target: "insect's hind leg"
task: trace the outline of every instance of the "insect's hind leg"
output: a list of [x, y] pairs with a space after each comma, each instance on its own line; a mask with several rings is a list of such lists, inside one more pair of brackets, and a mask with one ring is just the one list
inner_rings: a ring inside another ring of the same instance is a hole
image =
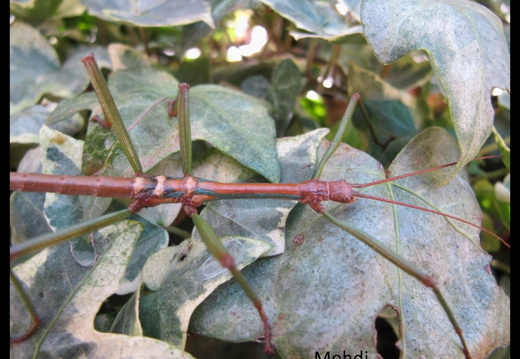
[[41, 321], [34, 308], [28, 296], [25, 292], [19, 280], [10, 268], [10, 279], [18, 293], [19, 293], [25, 306], [29, 312], [32, 319], [33, 323], [23, 334], [13, 338], [10, 338], [10, 344], [14, 344], [22, 342], [26, 340], [33, 335], [35, 331], [41, 323]]
[[272, 354], [274, 350], [271, 344], [271, 330], [266, 313], [264, 312], [262, 303], [259, 297], [251, 287], [242, 273], [237, 267], [233, 258], [231, 255], [225, 248], [209, 224], [201, 217], [195, 213], [192, 217], [194, 223], [208, 249], [214, 258], [218, 260], [221, 265], [229, 270], [234, 278], [241, 287], [253, 304], [257, 310], [264, 326], [264, 342], [265, 340], [264, 352]]
[[362, 232], [351, 228], [326, 211], [321, 212], [324, 217], [337, 226], [358, 239], [364, 243], [386, 259], [419, 281], [425, 286], [432, 289], [443, 309], [447, 315], [452, 326], [460, 339], [462, 346], [462, 350], [466, 358], [470, 359], [471, 355], [461, 328], [458, 323], [453, 313], [432, 276], [424, 272], [415, 265], [403, 258], [392, 250], [373, 238]]

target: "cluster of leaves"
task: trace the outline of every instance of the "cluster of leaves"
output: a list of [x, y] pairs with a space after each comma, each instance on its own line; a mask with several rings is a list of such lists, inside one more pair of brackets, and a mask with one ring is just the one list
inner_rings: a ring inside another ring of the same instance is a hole
[[[459, 160], [455, 168], [366, 190], [368, 194], [434, 208], [476, 222], [483, 216], [483, 226], [507, 239], [509, 231], [509, 95], [491, 98], [492, 88], [509, 89], [509, 51], [505, 16], [494, 2], [487, 4], [495, 13], [472, 1], [404, 1], [220, 0], [118, 2], [118, 7], [94, 0], [11, 1], [11, 118], [11, 170], [76, 175], [135, 176], [112, 131], [85, 119], [103, 114], [80, 58], [93, 53], [106, 74], [110, 89], [146, 173], [181, 177], [178, 123], [167, 116], [167, 99], [175, 98], [179, 82], [190, 82], [190, 109], [195, 160], [194, 175], [223, 182], [299, 182], [311, 178], [317, 159], [325, 150], [353, 92], [361, 93], [363, 104], [354, 115], [344, 142], [326, 166], [322, 179], [363, 183]], [[178, 245], [171, 245], [171, 223], [189, 226], [178, 204], [144, 210], [123, 222], [74, 241], [39, 252], [13, 266], [43, 322], [33, 337], [12, 347], [12, 357], [49, 356], [145, 357], [184, 358], [214, 350], [209, 342], [202, 347], [191, 332], [234, 342], [254, 341], [264, 333], [256, 311], [227, 272], [209, 256], [196, 231]], [[288, 200], [223, 200], [210, 203], [200, 213], [216, 231], [262, 299], [274, 331], [273, 341], [280, 357], [314, 357], [316, 352], [377, 354], [373, 321], [387, 308], [395, 315], [392, 323], [403, 357], [462, 357], [459, 341], [432, 292], [308, 208]], [[435, 277], [460, 323], [474, 357], [484, 357], [509, 343], [509, 300], [488, 269], [491, 259], [479, 246], [494, 254], [492, 269], [508, 274], [508, 254], [495, 238], [481, 237], [476, 229], [423, 212], [376, 202], [359, 201], [352, 205], [327, 204], [328, 210], [352, 226], [369, 233]], [[11, 198], [11, 242], [16, 243], [116, 210], [127, 204], [110, 199], [15, 192]], [[228, 49], [247, 43], [257, 25], [267, 30], [267, 42], [261, 51], [234, 63], [227, 58]], [[18, 293], [11, 287], [11, 335], [20, 334], [32, 324]], [[472, 189], [463, 168], [474, 156], [501, 153], [504, 158], [470, 165]], [[242, 38], [233, 30], [244, 18], [250, 24]], [[186, 56], [193, 47], [201, 52], [195, 60]], [[500, 283], [508, 293], [508, 275], [500, 276]], [[259, 345], [246, 349], [256, 356]]]

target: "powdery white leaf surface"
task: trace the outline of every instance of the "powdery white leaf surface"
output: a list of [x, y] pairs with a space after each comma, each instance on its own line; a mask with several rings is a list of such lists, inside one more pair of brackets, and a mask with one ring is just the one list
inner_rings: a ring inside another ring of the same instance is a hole
[[81, 61], [81, 57], [94, 52], [101, 66], [105, 66], [107, 55], [106, 50], [100, 47], [86, 48], [81, 49], [74, 54], [64, 63], [60, 64], [57, 53], [44, 37], [34, 28], [22, 22], [17, 21], [10, 26], [10, 110], [11, 116], [29, 106], [36, 104], [43, 95], [49, 93], [55, 96], [66, 98], [76, 96], [86, 89], [89, 83], [88, 77]]
[[[460, 341], [432, 291], [306, 206], [297, 205], [287, 220], [285, 253], [275, 257], [262, 258], [242, 271], [260, 297], [273, 329], [273, 342], [282, 357], [301, 358], [315, 357], [315, 352], [337, 354], [366, 352], [368, 357], [376, 358], [374, 321], [383, 308], [390, 306], [397, 312], [402, 336], [399, 343], [404, 358], [430, 357], [463, 358]], [[478, 229], [427, 212], [371, 200], [360, 199], [349, 205], [326, 203], [325, 208], [340, 220], [380, 241], [434, 277], [460, 325], [474, 358], [485, 358], [495, 347], [509, 344], [509, 299], [499, 287], [489, 269], [490, 257], [478, 247]], [[394, 183], [358, 190], [364, 193], [437, 209], [477, 223], [481, 212], [471, 188], [461, 174], [441, 188], [436, 187], [447, 173], [433, 173], [401, 180]], [[238, 285], [232, 281], [218, 288], [210, 299], [201, 304], [193, 315], [189, 330], [231, 341], [251, 341], [263, 334], [258, 321]], [[439, 128], [431, 128], [420, 134], [403, 150], [389, 169], [392, 176], [453, 161], [458, 157], [457, 145], [451, 136]], [[343, 144], [326, 164], [322, 180], [344, 180], [351, 183], [366, 183], [385, 178], [385, 170], [368, 155]]]
[[[50, 358], [62, 358], [81, 354], [87, 357], [170, 358], [191, 358], [191, 356], [163, 342], [148, 338], [101, 333], [94, 330], [94, 318], [105, 299], [114, 293], [118, 287], [143, 226], [133, 221], [123, 221], [116, 225], [105, 228], [97, 232], [95, 241], [100, 254], [94, 266], [86, 268], [77, 264], [70, 254], [67, 244], [44, 250], [25, 262], [17, 266], [13, 270], [23, 283], [33, 303], [42, 323], [33, 336], [21, 343], [11, 346], [11, 358], [25, 358], [35, 356], [44, 356]], [[11, 285], [11, 334], [23, 332], [30, 324], [30, 318], [17, 293]]]
[[[148, 261], [144, 271], [144, 283], [156, 291], [142, 298], [140, 308], [142, 325], [145, 335], [163, 340], [184, 348], [187, 336], [187, 330], [190, 318], [195, 308], [221, 284], [228, 280], [231, 276], [230, 272], [221, 266], [219, 262], [210, 255], [204, 243], [196, 239], [189, 239], [174, 247], [170, 247], [153, 255]], [[258, 240], [236, 236], [220, 237], [226, 250], [234, 257], [237, 267], [241, 269], [255, 260], [270, 249], [269, 245]]]
[[[202, 211], [201, 215], [210, 225], [218, 235], [234, 235], [255, 238], [269, 243], [273, 248], [263, 256], [270, 256], [282, 253], [285, 249], [285, 225], [289, 212], [297, 204], [296, 200], [266, 199], [232, 199], [213, 201]], [[306, 181], [311, 178], [316, 164], [316, 151], [324, 136], [328, 133], [328, 129], [317, 129], [306, 134], [298, 136], [277, 139], [277, 149], [281, 171], [281, 183]], [[233, 182], [237, 179], [210, 178], [214, 180], [224, 182]], [[212, 161], [219, 164], [220, 173], [224, 172], [220, 161]], [[252, 182], [251, 178], [241, 182]], [[194, 175], [198, 175], [197, 170]]]
[[360, 33], [362, 30], [360, 26], [349, 26], [346, 22], [344, 16], [339, 13], [333, 3], [326, 1], [300, 0], [261, 0], [261, 2], [268, 6], [280, 15], [294, 23], [297, 28], [307, 32], [294, 31], [290, 34], [297, 40], [308, 37], [316, 37], [328, 40], [337, 40], [349, 35]]
[[381, 63], [388, 64], [413, 51], [421, 49], [427, 53], [447, 98], [461, 153], [459, 163], [450, 174], [451, 178], [476, 155], [491, 133], [494, 116], [494, 112], [490, 98], [492, 89], [496, 87], [504, 89], [510, 89], [510, 55], [501, 20], [486, 8], [472, 1], [462, 0], [429, 1], [401, 0], [379, 1], [369, 0], [362, 3], [361, 17], [365, 34]]
[[210, 5], [205, 1], [201, 0], [187, 0], [179, 1], [157, 0], [141, 0], [139, 1], [127, 0], [112, 1], [108, 2], [100, 0], [82, 0], [82, 2], [87, 8], [90, 14], [112, 22], [122, 22], [137, 26], [153, 27], [156, 26], [174, 26], [185, 25], [199, 21], [203, 21], [211, 27], [214, 27], [212, 18]]

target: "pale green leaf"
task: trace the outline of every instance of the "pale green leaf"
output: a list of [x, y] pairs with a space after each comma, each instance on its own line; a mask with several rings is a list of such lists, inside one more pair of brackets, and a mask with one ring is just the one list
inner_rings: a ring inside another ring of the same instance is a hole
[[507, 169], [510, 170], [510, 150], [509, 148], [503, 139], [493, 126], [492, 129], [493, 136], [501, 154], [503, 162]]
[[428, 55], [449, 103], [450, 111], [461, 153], [459, 163], [446, 178], [451, 178], [476, 155], [491, 133], [494, 116], [494, 111], [490, 99], [492, 88], [510, 89], [510, 62], [508, 46], [504, 34], [502, 22], [489, 10], [475, 2], [464, 0], [453, 0], [439, 1], [393, 0], [384, 2], [369, 0], [362, 3], [361, 16], [365, 35], [382, 63], [388, 64], [415, 50], [424, 50]]
[[374, 100], [398, 100], [409, 107], [413, 107], [415, 100], [409, 93], [402, 91], [383, 79], [379, 74], [357, 65], [356, 63], [350, 63], [349, 66], [349, 85], [348, 83], [349, 92], [358, 92], [361, 96], [361, 100], [367, 99]]
[[[99, 216], [106, 211], [112, 199], [92, 196], [76, 196], [47, 193], [45, 203], [44, 212], [50, 226], [56, 230], [64, 229], [70, 226]], [[42, 160], [44, 173], [66, 175], [80, 175], [83, 142], [74, 139], [44, 126], [41, 132], [41, 143], [43, 156]], [[139, 216], [135, 215], [131, 218], [142, 222], [144, 227], [136, 247], [135, 255], [131, 259], [124, 277], [118, 290], [118, 294], [125, 294], [136, 290], [140, 273], [149, 255], [165, 247], [168, 242], [168, 236], [165, 230], [145, 220]], [[87, 266], [94, 264], [98, 254], [89, 237], [85, 236], [70, 242], [71, 250], [77, 261]], [[167, 210], [168, 206], [164, 206], [161, 210]]]
[[349, 26], [346, 22], [344, 16], [339, 13], [332, 2], [324, 1], [302, 0], [261, 0], [263, 3], [271, 8], [281, 16], [293, 22], [297, 28], [306, 31], [306, 33], [299, 31], [292, 32], [291, 35], [297, 40], [307, 37], [317, 37], [329, 40], [338, 40], [346, 36], [361, 33], [361, 26]]
[[124, 70], [134, 68], [146, 67], [151, 65], [151, 60], [143, 53], [136, 50], [130, 46], [116, 43], [108, 45], [108, 54], [110, 58], [112, 65], [113, 71]]
[[202, 0], [188, 0], [178, 1], [156, 0], [143, 0], [138, 2], [129, 0], [108, 2], [99, 0], [81, 0], [91, 15], [96, 16], [108, 21], [128, 23], [137, 26], [176, 26], [189, 24], [198, 21], [203, 21], [212, 27], [214, 26], [210, 11], [211, 10], [207, 2]]
[[112, 333], [117, 333], [129, 335], [134, 336], [142, 336], [143, 334], [139, 319], [139, 307], [140, 295], [141, 291], [137, 290], [125, 304], [121, 310], [118, 313], [111, 326], [110, 331]]
[[276, 134], [273, 119], [269, 116], [265, 105], [246, 95], [223, 87], [212, 85], [202, 85], [193, 88], [190, 92], [190, 104], [192, 124], [192, 133], [193, 139], [203, 139], [210, 143], [218, 149], [234, 158], [247, 167], [252, 169], [272, 182], [280, 182], [280, 171], [277, 158], [275, 138]]
[[[359, 109], [355, 112], [352, 120], [356, 128], [364, 132], [369, 140], [369, 147], [367, 151], [372, 157], [377, 158], [386, 168], [394, 158], [411, 139], [416, 133], [414, 123], [408, 108], [398, 101], [392, 100], [372, 101], [374, 100], [364, 100], [363, 103], [365, 107], [368, 119], [364, 117]], [[369, 127], [378, 129], [377, 133], [372, 134], [369, 130]]]
[[[273, 199], [230, 199], [211, 202], [202, 212], [202, 216], [220, 236], [229, 235], [243, 236], [258, 239], [270, 244], [273, 248], [263, 256], [277, 255], [285, 251], [285, 228], [287, 217], [291, 209], [296, 205], [296, 201]], [[324, 129], [318, 129], [303, 135], [284, 138], [277, 140], [277, 151], [279, 155], [279, 162], [282, 169], [281, 183], [299, 182], [311, 179], [316, 163], [316, 150], [319, 144], [328, 131]], [[231, 173], [239, 171], [222, 171], [230, 167], [238, 168], [237, 163], [222, 167], [222, 162], [226, 162], [230, 160], [223, 160], [211, 159], [211, 163], [218, 163], [219, 173]], [[206, 177], [216, 181], [235, 182], [238, 178], [220, 177]], [[245, 182], [255, 182], [250, 177]]]
[[[150, 258], [144, 270], [144, 275], [145, 284], [158, 289], [142, 299], [140, 308], [142, 325], [145, 335], [153, 337], [184, 347], [187, 336], [187, 329], [191, 315], [197, 306], [222, 283], [228, 280], [231, 276], [230, 272], [221, 266], [219, 262], [210, 255], [202, 241], [189, 239], [182, 242], [179, 246], [167, 248], [164, 252], [159, 252]], [[258, 240], [235, 236], [229, 236], [220, 238], [224, 246], [234, 258], [236, 265], [240, 269], [254, 261], [264, 253], [270, 249], [269, 245]]]
[[[290, 214], [286, 230], [286, 251], [282, 255], [266, 258], [247, 267], [244, 271], [252, 286], [259, 294], [274, 330], [273, 342], [282, 357], [305, 358], [321, 353], [358, 353], [363, 349], [370, 356], [376, 354], [374, 321], [384, 307], [391, 305], [397, 312], [404, 335], [399, 342], [405, 358], [430, 357], [463, 358], [459, 339], [432, 291], [305, 206], [298, 205]], [[364, 231], [392, 248], [434, 277], [458, 320], [474, 357], [485, 357], [493, 348], [509, 343], [509, 299], [497, 285], [489, 270], [490, 257], [478, 247], [478, 230], [434, 214], [375, 201], [361, 199], [350, 205], [327, 203], [325, 208], [350, 226]], [[436, 187], [446, 173], [436, 173], [400, 180], [395, 183], [359, 190], [364, 193], [437, 209], [475, 222], [482, 214], [470, 188], [463, 176], [458, 176], [441, 188]], [[210, 301], [205, 301], [194, 314], [190, 330], [232, 341], [253, 340], [263, 334], [261, 324], [247, 300], [234, 282], [219, 287]], [[389, 170], [392, 176], [452, 161], [458, 156], [456, 143], [447, 133], [437, 128], [431, 128], [419, 135], [403, 150]], [[323, 180], [344, 179], [351, 183], [366, 183], [387, 177], [383, 168], [369, 156], [343, 144], [326, 165]]]
[[267, 100], [273, 105], [274, 109], [272, 115], [276, 121], [277, 134], [281, 136], [284, 134], [292, 119], [297, 96], [300, 92], [303, 85], [301, 73], [296, 65], [289, 59], [284, 59], [275, 65], [272, 71], [271, 80], [271, 84], [262, 76], [251, 76], [242, 82], [241, 87], [245, 93]]
[[[280, 177], [275, 144], [275, 131], [273, 119], [269, 116], [266, 104], [239, 92], [215, 85], [201, 85], [190, 88], [190, 101], [192, 140], [205, 140], [215, 147], [273, 182], [278, 182]], [[167, 73], [149, 68], [141, 68], [114, 72], [109, 80], [109, 87], [127, 128], [152, 104], [163, 98], [174, 99], [177, 93], [178, 82]], [[168, 156], [179, 151], [179, 137], [177, 119], [171, 119], [167, 114], [167, 100], [152, 109], [130, 132], [130, 136], [137, 150], [144, 172], [148, 171]], [[128, 176], [134, 176], [111, 131], [91, 123], [86, 140], [86, 156], [83, 160], [83, 173]], [[56, 122], [75, 112], [86, 108], [99, 109], [95, 97], [86, 95], [80, 97], [77, 107], [70, 100], [58, 107], [56, 116], [50, 122]]]
[[34, 20], [38, 21], [52, 19], [58, 19], [68, 17], [81, 15], [85, 9], [79, 0], [10, 0], [10, 11], [13, 15], [30, 20]]
[[43, 207], [45, 199], [45, 193], [23, 192], [15, 192], [11, 195], [10, 202], [11, 243], [14, 244], [20, 243], [26, 240], [26, 239], [35, 237], [39, 235], [52, 232], [52, 230], [49, 226], [43, 213]]
[[89, 83], [88, 77], [81, 62], [81, 58], [89, 53], [95, 53], [97, 58], [101, 60], [100, 66], [105, 64], [106, 50], [98, 47], [79, 49], [62, 66], [54, 49], [42, 35], [35, 28], [18, 21], [10, 26], [10, 111], [11, 115], [19, 112], [28, 106], [36, 104], [43, 95], [49, 93], [59, 97], [71, 97], [76, 96], [86, 89]]
[[[78, 264], [71, 255], [67, 243], [42, 251], [29, 260], [15, 267], [14, 272], [23, 283], [34, 304], [42, 323], [33, 336], [11, 348], [11, 357], [16, 358], [25, 358], [35, 356], [56, 357], [69, 357], [80, 352], [91, 357], [150, 357], [173, 358], [192, 358], [188, 354], [163, 342], [148, 338], [124, 336], [97, 332], [94, 328], [94, 318], [105, 299], [115, 292], [123, 275], [141, 230], [141, 225], [133, 221], [124, 221], [116, 225], [100, 230], [96, 235], [94, 240], [99, 253], [96, 263], [91, 267], [84, 267]], [[31, 320], [17, 292], [11, 286], [11, 335], [19, 334], [31, 324]], [[49, 286], [51, 279], [53, 284]]]

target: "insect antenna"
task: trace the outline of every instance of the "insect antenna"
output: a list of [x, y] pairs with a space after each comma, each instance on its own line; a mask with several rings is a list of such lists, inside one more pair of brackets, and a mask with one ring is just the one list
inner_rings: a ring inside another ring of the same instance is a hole
[[[455, 165], [459, 162], [453, 162], [446, 164], [437, 166], [426, 169], [420, 170], [405, 174], [389, 178], [368, 183], [362, 184], [352, 184], [351, 187], [354, 188], [362, 188], [369, 187], [390, 182], [401, 179], [414, 176], [425, 173], [434, 171]], [[492, 156], [487, 156], [475, 158], [473, 161], [486, 159], [497, 158], [502, 157], [499, 155], [490, 155]]]
[[381, 197], [373, 196], [355, 192], [354, 196], [362, 198], [370, 199], [388, 203], [399, 205], [420, 210], [450, 218], [469, 225], [479, 229], [491, 235], [496, 238], [501, 242], [507, 247], [510, 248], [510, 245], [503, 239], [497, 235], [490, 231], [482, 227], [471, 222], [455, 216], [450, 215], [440, 211], [434, 210], [419, 206], [410, 204], [403, 202], [387, 199]]
[[[404, 206], [447, 217], [472, 226], [496, 238], [507, 247], [510, 248], [510, 245], [503, 239], [494, 233], [476, 224], [458, 217], [439, 211], [430, 209], [420, 206], [410, 204], [403, 202], [387, 199], [380, 197], [354, 192], [355, 197], [370, 199], [393, 204]], [[351, 188], [364, 188], [382, 184], [409, 177], [433, 171], [452, 166], [457, 164], [457, 162], [454, 162], [442, 165], [405, 174], [364, 184], [352, 184]], [[476, 158], [475, 160], [480, 160], [484, 159], [497, 158], [502, 156], [496, 155], [488, 156]]]

